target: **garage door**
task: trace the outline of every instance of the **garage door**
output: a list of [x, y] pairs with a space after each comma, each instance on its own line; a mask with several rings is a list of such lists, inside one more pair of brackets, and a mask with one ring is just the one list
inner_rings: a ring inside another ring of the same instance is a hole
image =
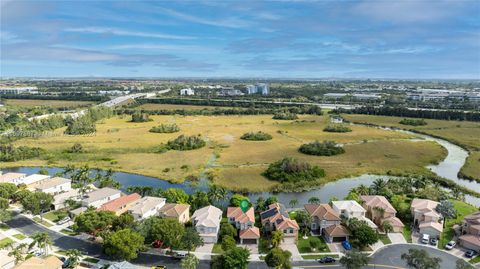
[[333, 242], [341, 242], [346, 240], [346, 237], [334, 237], [333, 240]]
[[243, 244], [257, 244], [257, 240], [255, 239], [244, 239], [242, 240]]

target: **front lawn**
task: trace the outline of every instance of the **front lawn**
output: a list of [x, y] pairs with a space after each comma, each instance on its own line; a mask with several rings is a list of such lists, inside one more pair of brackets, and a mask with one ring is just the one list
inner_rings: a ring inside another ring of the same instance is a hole
[[26, 236], [22, 234], [14, 234], [13, 237], [18, 238], [16, 239], [22, 240], [26, 238]]
[[95, 264], [99, 262], [100, 260], [95, 258], [87, 257], [88, 258], [84, 258], [83, 261], [86, 262], [93, 263]]
[[53, 226], [52, 224], [44, 220], [42, 221], [43, 220], [39, 217], [33, 217], [33, 219], [34, 221], [47, 227], [49, 227]]
[[5, 231], [10, 229], [10, 228], [7, 224], [3, 223], [0, 223], [0, 229]]
[[387, 234], [379, 234], [379, 238], [383, 243], [385, 245], [390, 244], [392, 243], [390, 239]]
[[71, 230], [65, 229], [60, 230], [61, 233], [71, 236], [75, 236], [79, 234], [79, 233], [76, 232]]
[[452, 204], [453, 202], [454, 207], [457, 211], [457, 217], [454, 219], [447, 219], [445, 225], [445, 227], [442, 234], [441, 233], [440, 239], [438, 244], [438, 248], [443, 249], [446, 244], [453, 239], [454, 235], [454, 233], [453, 226], [456, 224], [460, 224], [466, 215], [468, 215], [478, 211], [479, 210], [475, 207], [471, 205], [464, 202], [455, 200], [451, 200]]
[[412, 243], [412, 235], [411, 226], [409, 225], [405, 225], [402, 232], [405, 239], [407, 243]]
[[2, 249], [12, 244], [13, 242], [13, 240], [7, 237], [1, 240], [0, 241], [0, 249]]
[[[322, 237], [310, 236], [306, 239], [301, 238], [303, 237], [299, 237], [297, 244], [297, 247], [300, 253], [309, 253], [326, 252], [330, 251], [327, 245]], [[312, 251], [311, 244], [313, 243], [309, 243], [312, 241], [317, 241], [316, 245], [318, 245], [317, 249], [313, 250]]]
[[56, 223], [57, 222], [62, 219], [66, 217], [69, 214], [64, 210], [59, 210], [55, 211], [50, 211], [46, 213], [43, 214], [43, 217], [51, 221]]
[[217, 244], [219, 243], [215, 244], [214, 245], [212, 251], [212, 253], [223, 253], [223, 251], [221, 247], [221, 244]]

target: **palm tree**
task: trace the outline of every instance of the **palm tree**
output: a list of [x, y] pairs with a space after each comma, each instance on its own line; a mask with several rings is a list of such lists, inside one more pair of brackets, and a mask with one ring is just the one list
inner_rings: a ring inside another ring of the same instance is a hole
[[317, 197], [312, 197], [308, 199], [308, 203], [313, 204], [318, 204], [320, 203], [320, 199]]
[[35, 246], [44, 250], [44, 255], [47, 255], [49, 247], [52, 245], [52, 242], [48, 234], [49, 233], [42, 232], [44, 233], [37, 233], [32, 236], [33, 241], [32, 242], [29, 246], [29, 249], [33, 248]]
[[27, 248], [27, 244], [23, 243], [19, 245], [11, 250], [8, 254], [8, 256], [12, 257], [12, 255], [15, 259], [15, 264], [17, 264], [19, 262], [24, 260], [25, 249]]
[[66, 256], [68, 257], [69, 261], [69, 265], [74, 267], [75, 268], [77, 267], [80, 261], [80, 260], [83, 256], [83, 255], [80, 250], [76, 249], [70, 249], [66, 251]]
[[385, 190], [387, 186], [387, 182], [383, 179], [381, 178], [379, 178], [375, 180], [371, 186], [372, 189], [374, 193], [375, 194], [377, 195], [382, 193]]
[[358, 186], [357, 189], [357, 193], [360, 195], [369, 195], [369, 189], [366, 185], [362, 184]]
[[228, 193], [226, 189], [222, 187], [212, 184], [209, 189], [208, 194], [209, 197], [212, 203], [221, 201], [225, 199], [227, 197]]
[[443, 225], [445, 228], [445, 225], [447, 218], [452, 218], [456, 217], [457, 213], [457, 211], [454, 207], [453, 203], [451, 201], [447, 200], [443, 200], [437, 205], [436, 210], [436, 211], [440, 213], [443, 217]]
[[294, 199], [290, 200], [289, 204], [291, 208], [294, 208], [297, 204], [298, 206], [298, 199]]
[[387, 235], [388, 233], [393, 231], [393, 227], [389, 221], [385, 221], [381, 224], [381, 228]]

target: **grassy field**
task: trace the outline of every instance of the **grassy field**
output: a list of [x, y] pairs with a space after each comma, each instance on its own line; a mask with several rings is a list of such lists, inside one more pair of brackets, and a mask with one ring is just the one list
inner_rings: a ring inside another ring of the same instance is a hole
[[56, 100], [46, 100], [24, 99], [4, 99], [3, 101], [5, 105], [9, 106], [16, 107], [30, 108], [43, 106], [46, 107], [50, 107], [60, 109], [72, 109], [84, 107], [87, 107], [93, 104], [93, 102], [87, 101], [78, 101]]
[[[339, 178], [367, 173], [384, 174], [405, 172], [423, 174], [432, 173], [424, 166], [442, 160], [446, 154], [445, 150], [435, 143], [423, 141], [416, 142], [408, 141], [412, 136], [402, 133], [361, 126], [352, 126], [353, 131], [349, 133], [328, 133], [321, 130], [330, 123], [328, 116], [301, 116], [298, 121], [282, 121], [272, 120], [270, 115], [252, 116], [187, 116], [170, 115], [166, 116], [150, 116], [153, 121], [142, 123], [131, 123], [129, 117], [117, 117], [105, 120], [97, 125], [97, 133], [93, 136], [63, 136], [63, 129], [56, 130], [53, 135], [47, 137], [22, 139], [15, 142], [17, 146], [23, 145], [45, 148], [48, 153], [46, 157], [36, 160], [30, 160], [8, 163], [4, 162], [0, 166], [65, 166], [69, 164], [79, 165], [87, 163], [92, 167], [106, 168], [157, 177], [174, 182], [182, 182], [189, 175], [197, 176], [206, 169], [211, 173], [214, 182], [230, 189], [247, 189], [251, 191], [264, 191], [273, 188], [279, 183], [265, 179], [261, 174], [271, 162], [290, 156], [310, 162], [325, 169], [327, 176], [318, 181], [319, 185]], [[207, 142], [207, 147], [190, 151], [170, 151], [160, 154], [152, 152], [155, 147], [181, 134], [190, 135], [201, 134]], [[332, 140], [345, 145], [346, 153], [330, 157], [324, 157], [305, 155], [298, 152], [300, 144], [316, 140]], [[176, 123], [181, 129], [179, 133], [163, 134], [147, 132], [150, 128], [161, 123]], [[239, 139], [242, 134], [253, 131], [263, 131], [272, 135], [274, 139], [267, 141], [247, 141]], [[75, 143], [80, 143], [85, 150], [81, 153], [67, 153], [68, 149]]]
[[454, 207], [457, 211], [457, 217], [454, 219], [447, 219], [445, 225], [443, 232], [440, 237], [439, 243], [438, 244], [438, 248], [443, 249], [446, 244], [450, 241], [451, 241], [454, 235], [454, 233], [453, 226], [456, 224], [460, 224], [466, 215], [468, 215], [478, 211], [479, 210], [475, 207], [469, 204], [459, 201], [455, 200], [451, 200], [454, 206]]
[[403, 229], [402, 233], [407, 243], [411, 243], [412, 241], [412, 234], [411, 227], [408, 225], [406, 225]]
[[365, 115], [356, 115], [344, 114], [343, 116], [347, 121], [366, 123], [384, 126], [394, 127], [413, 130], [443, 138], [461, 146], [470, 151], [470, 155], [467, 159], [465, 166], [461, 170], [462, 175], [468, 178], [480, 181], [480, 123], [476, 122], [437, 120], [426, 119], [427, 125], [423, 126], [415, 126], [403, 125], [398, 122], [404, 118], [400, 117], [377, 116]]
[[140, 109], [147, 110], [193, 110], [212, 109], [229, 109], [234, 107], [226, 107], [212, 106], [188, 105], [166, 104], [146, 103], [148, 104], [143, 104], [137, 107]]

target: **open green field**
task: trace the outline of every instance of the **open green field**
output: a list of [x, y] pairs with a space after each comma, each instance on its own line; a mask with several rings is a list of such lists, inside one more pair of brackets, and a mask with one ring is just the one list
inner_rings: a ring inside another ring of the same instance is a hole
[[[397, 174], [406, 173], [428, 174], [432, 173], [424, 167], [429, 164], [438, 162], [446, 156], [446, 150], [436, 143], [423, 141], [409, 141], [411, 135], [362, 126], [352, 126], [352, 133], [330, 133], [321, 131], [329, 124], [329, 116], [302, 115], [298, 121], [283, 121], [273, 120], [271, 115], [245, 116], [188, 116], [166, 115], [164, 116], [150, 116], [153, 121], [142, 123], [131, 123], [129, 117], [114, 117], [97, 124], [97, 133], [93, 136], [65, 136], [62, 129], [56, 130], [53, 135], [47, 137], [22, 139], [15, 142], [16, 146], [24, 145], [44, 148], [48, 153], [45, 158], [8, 163], [4, 162], [0, 166], [65, 166], [69, 164], [79, 165], [87, 163], [92, 167], [105, 168], [157, 177], [174, 182], [182, 182], [189, 175], [197, 175], [206, 170], [211, 172], [213, 182], [233, 190], [246, 189], [250, 191], [265, 191], [277, 186], [277, 182], [266, 179], [261, 174], [272, 162], [290, 156], [318, 165], [326, 170], [326, 177], [318, 180], [318, 185], [344, 177], [360, 175], [366, 173], [382, 174], [393, 173]], [[201, 134], [207, 142], [207, 147], [190, 151], [178, 151], [172, 150], [161, 154], [153, 152], [154, 147], [176, 137], [181, 134], [192, 135]], [[345, 145], [346, 154], [326, 157], [305, 155], [298, 152], [299, 145], [315, 140], [332, 140]], [[181, 128], [181, 132], [168, 134], [151, 133], [147, 130], [161, 123], [175, 123]], [[247, 141], [239, 139], [242, 134], [253, 131], [263, 131], [272, 135], [274, 139], [267, 141]], [[75, 143], [80, 143], [85, 150], [81, 153], [68, 153], [67, 150]]]
[[25, 99], [4, 99], [3, 102], [5, 105], [13, 107], [30, 108], [43, 106], [46, 107], [50, 107], [58, 109], [73, 109], [78, 108], [87, 107], [93, 104], [95, 102], [85, 101], [78, 101], [56, 100], [47, 100]]
[[436, 120], [427, 119], [425, 120], [428, 124], [424, 126], [413, 126], [400, 124], [399, 122], [404, 117], [375, 116], [369, 115], [359, 115], [343, 114], [342, 116], [347, 120], [353, 122], [373, 124], [381, 126], [395, 127], [400, 128], [414, 130], [445, 139], [461, 146], [470, 151], [470, 155], [467, 159], [466, 164], [462, 168], [461, 172], [464, 177], [480, 181], [480, 122], [458, 121]]
[[146, 103], [148, 104], [143, 104], [137, 107], [140, 109], [145, 110], [193, 110], [212, 109], [230, 109], [234, 107], [229, 107], [209, 106], [192, 105], [172, 104], [166, 104]]

